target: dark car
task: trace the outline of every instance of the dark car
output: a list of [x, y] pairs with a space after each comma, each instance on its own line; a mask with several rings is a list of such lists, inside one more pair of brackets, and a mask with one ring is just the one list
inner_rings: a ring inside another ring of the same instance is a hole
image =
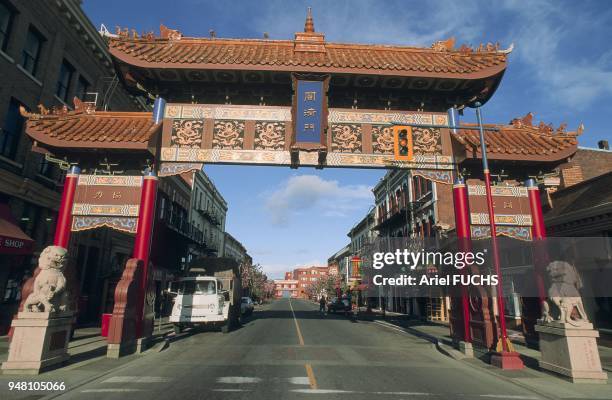
[[335, 297], [330, 300], [330, 301], [327, 306], [328, 312], [331, 313], [342, 312], [347, 313], [351, 311], [351, 305], [348, 299], [340, 299], [336, 297]]

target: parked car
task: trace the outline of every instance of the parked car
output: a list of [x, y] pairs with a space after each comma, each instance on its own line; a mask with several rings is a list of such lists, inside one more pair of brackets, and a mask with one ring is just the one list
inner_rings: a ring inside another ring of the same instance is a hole
[[350, 304], [348, 299], [340, 299], [337, 297], [333, 297], [330, 301], [327, 306], [328, 312], [331, 313], [342, 312], [347, 313], [351, 311], [351, 304]]
[[250, 297], [242, 297], [241, 300], [241, 314], [246, 315], [248, 315], [252, 313], [254, 309], [254, 303]]

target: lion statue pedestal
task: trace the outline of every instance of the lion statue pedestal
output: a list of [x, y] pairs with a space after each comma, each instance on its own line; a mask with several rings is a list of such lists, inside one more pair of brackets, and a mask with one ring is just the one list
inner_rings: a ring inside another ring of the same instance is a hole
[[33, 290], [24, 303], [24, 308], [12, 322], [12, 326], [14, 330], [9, 349], [8, 360], [2, 364], [3, 374], [37, 374], [54, 366], [65, 362], [69, 357], [67, 351], [72, 326], [73, 312], [68, 310], [69, 301], [66, 286], [66, 279], [63, 273], [66, 263], [66, 249], [58, 246], [49, 246], [42, 251], [39, 260], [39, 273], [36, 277]]
[[[562, 261], [553, 261], [546, 267], [551, 279], [551, 284], [548, 294], [549, 300], [543, 303], [543, 313], [542, 318], [538, 320], [535, 329], [539, 334], [539, 342], [541, 354], [540, 367], [561, 375], [576, 383], [607, 383], [607, 375], [602, 369], [596, 339], [599, 335], [598, 331], [593, 329], [593, 325], [588, 321], [579, 290], [582, 286], [580, 278], [575, 268], [569, 263]], [[554, 316], [551, 304], [556, 311]]]

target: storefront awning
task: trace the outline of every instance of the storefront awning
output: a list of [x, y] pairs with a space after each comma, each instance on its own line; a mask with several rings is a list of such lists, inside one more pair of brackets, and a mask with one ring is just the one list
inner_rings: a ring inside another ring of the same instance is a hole
[[0, 255], [26, 255], [32, 253], [34, 241], [25, 233], [21, 229], [17, 224], [9, 209], [8, 204], [0, 204]]

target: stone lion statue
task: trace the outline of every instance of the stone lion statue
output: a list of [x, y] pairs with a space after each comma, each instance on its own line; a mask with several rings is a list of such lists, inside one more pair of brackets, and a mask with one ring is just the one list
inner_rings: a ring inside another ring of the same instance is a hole
[[[579, 291], [582, 287], [582, 281], [575, 267], [567, 262], [563, 261], [553, 261], [548, 265], [546, 269], [551, 278], [551, 285], [548, 291], [549, 301], [543, 301], [543, 308], [542, 321], [547, 322], [558, 321], [564, 323], [568, 323], [574, 326], [578, 326], [588, 322], [587, 315]], [[558, 310], [558, 318], [554, 318], [551, 314], [549, 302], [553, 304]]]
[[66, 279], [63, 273], [66, 265], [67, 249], [57, 246], [47, 246], [41, 253], [38, 266], [40, 271], [35, 279], [32, 293], [27, 298], [24, 304], [24, 311], [31, 312], [45, 312], [66, 311], [69, 303], [68, 292], [66, 289]]

